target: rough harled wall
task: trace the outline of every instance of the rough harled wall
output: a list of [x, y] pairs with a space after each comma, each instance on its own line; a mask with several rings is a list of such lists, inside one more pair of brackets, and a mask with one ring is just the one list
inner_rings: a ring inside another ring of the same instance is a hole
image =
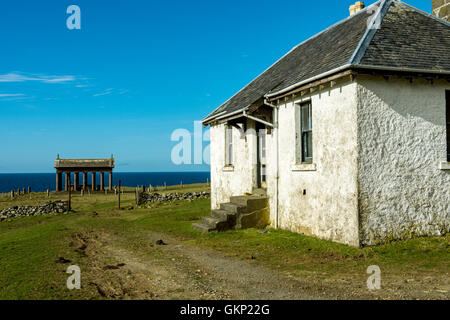
[[[210, 161], [211, 167], [211, 195], [212, 209], [218, 209], [221, 203], [229, 202], [231, 196], [239, 196], [245, 193], [251, 193], [255, 182], [255, 177], [254, 173], [256, 166], [252, 165], [252, 159], [255, 155], [256, 149], [255, 145], [256, 141], [256, 135], [254, 131], [248, 129], [244, 138], [237, 128], [233, 128], [233, 168], [225, 168], [225, 124], [212, 126], [210, 132], [210, 150], [211, 157]], [[252, 122], [248, 121], [249, 129], [254, 128]]]
[[[301, 100], [289, 101], [280, 104], [279, 115], [279, 157], [280, 161], [279, 182], [279, 228], [318, 237], [355, 246], [359, 246], [358, 229], [357, 174], [357, 157], [356, 84], [348, 81], [336, 85], [331, 89], [324, 90], [311, 96], [306, 95]], [[299, 116], [296, 110], [296, 104], [308, 100], [312, 101], [314, 166], [316, 170], [308, 165], [296, 165], [296, 127]], [[268, 139], [269, 155], [269, 163], [268, 190], [270, 197], [270, 208], [272, 224], [275, 224], [275, 167], [276, 157], [273, 135]]]
[[432, 6], [433, 14], [438, 17], [445, 20], [450, 21], [450, 0], [432, 0]]
[[407, 80], [396, 80], [392, 79], [388, 82], [381, 78], [358, 76], [358, 117], [360, 213], [361, 239], [363, 245], [372, 245], [395, 239], [402, 239], [414, 236], [437, 236], [448, 232], [450, 221], [450, 171], [439, 170], [439, 163], [446, 161], [445, 96], [445, 89], [450, 89], [450, 83], [435, 81], [431, 83], [425, 80], [414, 80], [412, 84]]

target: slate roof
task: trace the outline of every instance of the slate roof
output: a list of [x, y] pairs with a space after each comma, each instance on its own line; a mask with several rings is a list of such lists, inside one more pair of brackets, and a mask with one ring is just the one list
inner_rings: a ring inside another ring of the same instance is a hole
[[[433, 16], [398, 0], [381, 0], [316, 35], [297, 46], [254, 80], [209, 115], [206, 119], [225, 116], [249, 106], [267, 95], [271, 95], [339, 68], [371, 67], [386, 68], [404, 68], [418, 70], [432, 70], [437, 73], [450, 72], [450, 23]], [[379, 28], [369, 28], [370, 22], [379, 24]]]

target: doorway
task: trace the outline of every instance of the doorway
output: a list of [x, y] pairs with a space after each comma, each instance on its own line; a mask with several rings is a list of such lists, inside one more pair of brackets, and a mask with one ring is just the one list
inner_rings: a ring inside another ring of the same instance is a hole
[[267, 189], [267, 132], [266, 127], [262, 124], [258, 123], [256, 124], [257, 140], [257, 188]]

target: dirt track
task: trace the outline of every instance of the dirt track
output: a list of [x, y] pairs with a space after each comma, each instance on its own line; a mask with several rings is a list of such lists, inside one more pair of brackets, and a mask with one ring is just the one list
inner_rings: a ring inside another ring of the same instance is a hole
[[[243, 260], [223, 255], [215, 251], [203, 249], [183, 243], [165, 235], [150, 233], [144, 241], [148, 245], [139, 251], [117, 246], [122, 241], [111, 235], [91, 232], [74, 234], [70, 245], [80, 254], [87, 258], [88, 263], [83, 272], [84, 286], [95, 288], [100, 297], [110, 299], [197, 299], [254, 300], [264, 299], [273, 300], [347, 299], [390, 299], [420, 297], [431, 298], [421, 284], [417, 282], [417, 290], [408, 293], [401, 290], [401, 284], [397, 285], [398, 291], [387, 288], [379, 293], [369, 292], [364, 284], [352, 279], [339, 279], [316, 281], [294, 278], [258, 265], [254, 260]], [[164, 239], [165, 245], [156, 245], [159, 239]]]

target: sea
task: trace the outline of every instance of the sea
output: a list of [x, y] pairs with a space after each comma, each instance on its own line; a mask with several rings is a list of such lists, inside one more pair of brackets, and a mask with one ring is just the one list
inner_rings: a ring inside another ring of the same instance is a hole
[[[122, 186], [134, 187], [144, 185], [163, 186], [166, 182], [167, 186], [184, 184], [205, 183], [210, 179], [210, 172], [153, 172], [127, 173], [113, 172], [113, 185], [117, 185], [120, 179]], [[56, 173], [15, 173], [13, 174], [0, 174], [0, 193], [4, 193], [20, 189], [31, 187], [31, 192], [43, 192], [47, 190], [51, 191], [56, 190]], [[105, 173], [105, 185], [108, 185], [108, 174]], [[88, 184], [91, 184], [91, 174], [88, 174]], [[100, 179], [97, 173], [97, 184], [99, 184]], [[82, 178], [80, 174], [80, 183], [82, 182]]]

